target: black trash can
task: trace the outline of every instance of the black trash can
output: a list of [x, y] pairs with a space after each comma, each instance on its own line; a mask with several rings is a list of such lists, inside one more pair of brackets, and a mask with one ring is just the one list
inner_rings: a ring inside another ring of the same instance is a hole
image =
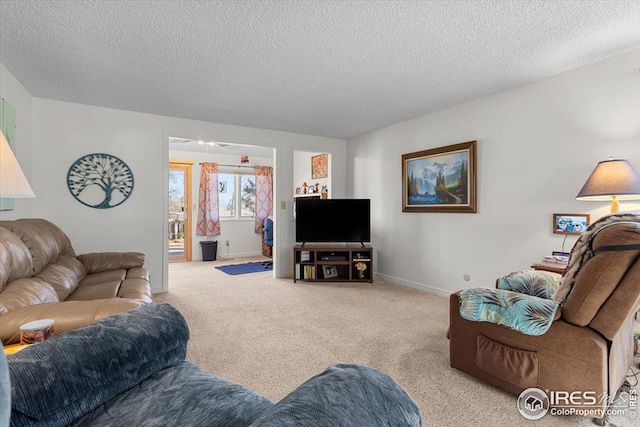
[[202, 252], [202, 261], [215, 261], [217, 257], [217, 251], [218, 241], [201, 241], [200, 244]]

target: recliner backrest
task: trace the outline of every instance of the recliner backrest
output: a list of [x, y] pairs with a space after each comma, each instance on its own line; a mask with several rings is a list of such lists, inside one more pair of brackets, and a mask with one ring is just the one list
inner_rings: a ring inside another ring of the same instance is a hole
[[0, 227], [6, 228], [19, 237], [29, 250], [31, 254], [33, 265], [33, 271], [32, 275], [38, 274], [45, 266], [56, 261], [60, 255], [67, 255], [75, 258], [75, 253], [69, 239], [61, 229], [47, 220], [34, 218], [29, 218], [12, 221], [0, 221]]
[[10, 287], [11, 291], [0, 294], [0, 313], [29, 305], [65, 300], [75, 289], [80, 281], [86, 276], [86, 269], [76, 257], [75, 252], [68, 237], [59, 227], [44, 219], [30, 218], [11, 221], [0, 221], [0, 291]]
[[581, 268], [576, 277], [575, 283], [563, 307], [562, 317], [570, 323], [580, 326], [586, 326], [594, 322], [591, 326], [598, 330], [603, 329], [609, 331], [606, 335], [618, 330], [637, 306], [640, 289], [640, 236], [640, 223], [631, 223], [621, 222], [602, 229], [592, 240], [591, 245], [593, 256]]
[[33, 265], [31, 255], [29, 250], [19, 237], [6, 228], [0, 227], [0, 290], [1, 292], [5, 284], [18, 278], [29, 277], [33, 276]]

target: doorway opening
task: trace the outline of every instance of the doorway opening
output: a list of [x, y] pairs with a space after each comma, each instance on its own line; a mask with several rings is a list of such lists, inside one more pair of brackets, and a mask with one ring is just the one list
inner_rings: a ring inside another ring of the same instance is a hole
[[[184, 136], [168, 136], [168, 158], [169, 163], [167, 261], [177, 260], [199, 262], [205, 259], [202, 249], [205, 241], [217, 241], [216, 265], [260, 261], [266, 264], [274, 258], [277, 239], [272, 237], [268, 243], [262, 229], [269, 216], [275, 224], [275, 176], [276, 148], [216, 141]], [[201, 173], [205, 163], [216, 163], [215, 181], [217, 188], [217, 223], [214, 227], [219, 227], [219, 234], [212, 236], [202, 236], [197, 234], [199, 209], [200, 187], [210, 185], [201, 183]], [[162, 288], [169, 289], [169, 275]], [[270, 201], [270, 209], [265, 210], [265, 200]], [[272, 224], [271, 235], [275, 231]]]
[[169, 192], [168, 215], [168, 252], [169, 261], [191, 261], [192, 257], [190, 208], [191, 204], [192, 184], [192, 167], [193, 161], [189, 159], [170, 159], [169, 168]]

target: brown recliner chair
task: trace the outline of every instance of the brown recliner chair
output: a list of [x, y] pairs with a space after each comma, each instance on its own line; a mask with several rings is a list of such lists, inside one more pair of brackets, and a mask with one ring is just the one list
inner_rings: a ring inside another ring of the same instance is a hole
[[[460, 314], [459, 291], [450, 297], [450, 362], [451, 366], [516, 395], [528, 388], [537, 388], [544, 391], [593, 392], [597, 396], [614, 397], [623, 384], [634, 357], [633, 318], [640, 304], [640, 222], [616, 222], [600, 229], [589, 240], [591, 256], [575, 273], [568, 268], [564, 275], [574, 274], [575, 282], [561, 309], [560, 317], [554, 320], [547, 332], [538, 336], [527, 335], [498, 324], [465, 320]], [[584, 401], [580, 409], [594, 409], [594, 417], [605, 421], [604, 413], [610, 401], [599, 399], [594, 405]], [[574, 247], [572, 257], [576, 256]]]

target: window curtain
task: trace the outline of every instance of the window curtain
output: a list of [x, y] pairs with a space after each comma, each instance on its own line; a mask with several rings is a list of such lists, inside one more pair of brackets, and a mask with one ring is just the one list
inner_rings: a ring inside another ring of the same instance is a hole
[[199, 236], [214, 236], [220, 234], [219, 203], [218, 196], [218, 168], [216, 163], [210, 163], [202, 162], [201, 166], [198, 211], [196, 233]]
[[272, 167], [266, 166], [255, 166], [256, 197], [255, 233], [262, 233], [264, 225], [264, 221], [273, 214], [273, 186]]

